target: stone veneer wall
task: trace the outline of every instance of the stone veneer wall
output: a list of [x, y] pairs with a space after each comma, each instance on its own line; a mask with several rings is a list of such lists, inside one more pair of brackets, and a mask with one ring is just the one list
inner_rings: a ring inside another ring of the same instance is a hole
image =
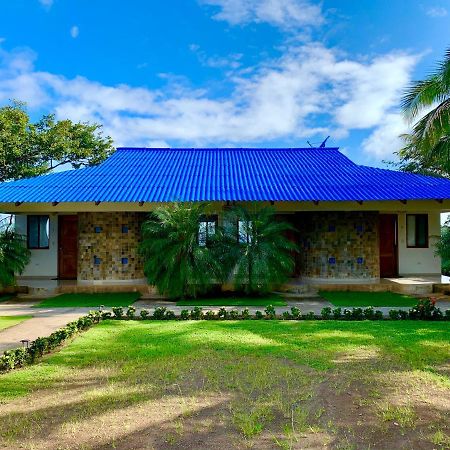
[[79, 222], [79, 241], [78, 280], [127, 280], [144, 278], [142, 262], [138, 255], [138, 245], [140, 240], [142, 223], [146, 214], [130, 212], [117, 212], [109, 213], [105, 212], [93, 213], [87, 212], [78, 214]]
[[304, 213], [298, 214], [296, 222], [299, 233], [301, 252], [300, 256], [301, 276], [308, 278], [365, 279], [379, 278], [379, 235], [378, 230], [379, 216], [377, 212], [319, 212], [317, 213]]

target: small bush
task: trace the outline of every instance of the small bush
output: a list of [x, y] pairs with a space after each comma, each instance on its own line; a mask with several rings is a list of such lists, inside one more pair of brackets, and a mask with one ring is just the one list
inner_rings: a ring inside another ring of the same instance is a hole
[[333, 309], [332, 313], [333, 315], [333, 319], [337, 320], [342, 318], [342, 310], [339, 306], [338, 308]]
[[274, 305], [268, 305], [265, 309], [266, 318], [269, 319], [275, 319], [276, 317], [276, 312], [274, 307], [272, 306]]
[[260, 311], [256, 311], [255, 314], [255, 319], [259, 320], [263, 319], [264, 316], [262, 312]]
[[102, 311], [101, 314], [101, 320], [105, 320], [113, 318], [112, 317], [112, 313], [108, 311]]
[[313, 313], [312, 311], [308, 313], [303, 315], [302, 318], [305, 320], [314, 320], [316, 317], [314, 313], [314, 311]]
[[292, 317], [289, 311], [284, 311], [282, 314], [282, 318], [285, 320], [291, 320], [292, 318]]
[[332, 316], [332, 309], [330, 307], [326, 307], [322, 309], [321, 314], [322, 319], [326, 320], [330, 320]]
[[204, 316], [205, 320], [214, 320], [216, 319], [216, 315], [214, 311], [210, 310], [208, 310], [205, 314]]
[[300, 319], [301, 317], [301, 310], [299, 308], [295, 307], [291, 307], [291, 314], [293, 319], [296, 320]]
[[200, 320], [203, 318], [203, 314], [202, 309], [201, 307], [196, 306], [192, 309], [190, 313], [190, 318], [194, 320]]
[[166, 307], [156, 307], [153, 313], [153, 319], [156, 320], [164, 320], [165, 318], [166, 313], [167, 309]]
[[234, 309], [230, 311], [229, 314], [230, 319], [235, 320], [239, 318], [239, 311]]
[[140, 311], [140, 316], [142, 320], [148, 320], [150, 316], [150, 312], [148, 310], [144, 309]]
[[180, 319], [183, 320], [188, 320], [190, 316], [190, 311], [185, 309], [180, 312]]
[[136, 310], [134, 306], [130, 305], [127, 310], [126, 313], [127, 318], [130, 319], [134, 319], [135, 317]]
[[116, 319], [120, 319], [123, 318], [123, 308], [121, 307], [113, 307], [112, 309], [114, 318]]
[[375, 316], [375, 312], [373, 308], [374, 307], [368, 307], [364, 309], [363, 312], [364, 319], [369, 320], [374, 320]]
[[364, 319], [364, 315], [363, 310], [362, 308], [353, 308], [351, 314], [351, 318], [354, 320], [362, 320]]
[[351, 310], [345, 309], [344, 309], [342, 313], [343, 318], [346, 320], [351, 320], [353, 318], [353, 314]]
[[164, 318], [166, 320], [175, 320], [177, 316], [176, 315], [174, 311], [170, 310], [168, 310], [165, 315]]
[[420, 299], [417, 305], [409, 311], [409, 316], [411, 319], [422, 320], [439, 320], [443, 317], [442, 313], [439, 308], [435, 306], [436, 301], [433, 299]]
[[379, 310], [376, 310], [374, 313], [373, 321], [374, 320], [383, 320], [384, 316], [383, 317], [383, 312]]
[[223, 307], [221, 307], [218, 312], [218, 317], [221, 319], [227, 319], [228, 315], [228, 311]]
[[401, 319], [400, 314], [400, 310], [398, 310], [392, 309], [394, 310], [390, 310], [388, 314], [389, 314], [389, 318], [392, 320], [399, 320]]
[[249, 310], [248, 308], [244, 308], [241, 312], [241, 319], [246, 320], [250, 319], [250, 315]]

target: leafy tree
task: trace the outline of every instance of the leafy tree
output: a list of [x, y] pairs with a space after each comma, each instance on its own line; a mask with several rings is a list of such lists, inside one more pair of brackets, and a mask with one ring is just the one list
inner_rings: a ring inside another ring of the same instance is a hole
[[402, 135], [407, 145], [397, 153], [400, 159], [400, 166], [403, 170], [435, 175], [450, 176], [450, 47], [446, 53], [443, 61], [439, 63], [435, 71], [423, 80], [412, 83], [402, 99], [402, 106], [404, 114], [411, 123], [422, 113], [431, 108], [426, 114], [415, 123], [411, 134]]
[[224, 224], [217, 239], [224, 250], [217, 253], [226, 271], [232, 274], [236, 288], [244, 290], [248, 294], [256, 294], [268, 292], [275, 286], [282, 284], [289, 276], [293, 272], [295, 263], [293, 253], [297, 251], [297, 246], [286, 237], [286, 233], [294, 228], [289, 224], [276, 219], [274, 210], [270, 208], [255, 208], [251, 210], [241, 207], [235, 207], [229, 211], [224, 220]]
[[26, 246], [25, 238], [7, 227], [0, 231], [0, 285], [7, 286], [14, 284], [16, 273], [22, 273], [29, 261], [30, 257], [30, 253]]
[[221, 279], [222, 268], [214, 250], [209, 246], [200, 245], [198, 237], [200, 219], [204, 216], [207, 205], [202, 203], [177, 203], [156, 209], [142, 227], [142, 241], [140, 247], [140, 252], [144, 260], [144, 271], [150, 284], [155, 285], [161, 293], [171, 298], [195, 297], [208, 291], [214, 282]]
[[32, 123], [23, 103], [13, 102], [12, 104], [0, 108], [0, 182], [43, 174], [63, 164], [71, 164], [73, 168], [95, 165], [101, 162], [113, 152], [111, 137], [103, 136], [100, 124], [76, 123], [69, 120], [56, 121], [54, 115], [45, 115], [36, 123]]

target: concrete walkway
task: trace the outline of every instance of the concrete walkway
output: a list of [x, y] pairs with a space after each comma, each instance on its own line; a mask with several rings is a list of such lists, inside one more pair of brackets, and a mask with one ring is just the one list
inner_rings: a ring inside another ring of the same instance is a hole
[[[12, 327], [0, 331], [0, 355], [7, 349], [21, 347], [21, 339], [34, 340], [38, 337], [47, 336], [57, 329], [86, 314], [94, 308], [33, 308], [33, 306], [41, 300], [13, 301], [0, 303], [0, 316], [32, 315], [32, 318]], [[315, 297], [294, 301], [288, 301], [287, 307], [276, 307], [277, 314], [281, 314], [285, 311], [289, 311], [292, 306], [300, 309], [302, 314], [313, 312], [318, 315], [324, 307], [335, 307], [328, 302], [320, 298]], [[179, 315], [182, 309], [192, 309], [191, 305], [180, 307], [171, 302], [142, 299], [134, 304], [137, 316], [142, 309], [147, 309], [152, 313], [156, 307], [163, 306]], [[450, 302], [438, 302], [438, 306], [443, 311], [450, 309]], [[402, 309], [406, 310], [410, 308], [399, 308], [382, 307], [374, 309], [380, 309], [386, 316], [391, 309]], [[265, 307], [252, 307], [248, 309], [252, 315], [257, 311], [264, 311]], [[210, 310], [218, 311], [220, 307], [202, 307], [204, 311]], [[245, 307], [226, 307], [227, 311], [236, 309], [240, 311]]]

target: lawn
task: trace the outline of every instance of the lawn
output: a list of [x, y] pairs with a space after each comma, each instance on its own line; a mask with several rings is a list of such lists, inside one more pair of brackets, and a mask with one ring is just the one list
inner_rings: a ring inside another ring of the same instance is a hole
[[26, 320], [31, 318], [33, 316], [27, 315], [24, 315], [20, 316], [0, 316], [0, 331], [18, 324]]
[[450, 385], [448, 367], [450, 351], [450, 331], [447, 323], [420, 322], [248, 321], [201, 322], [191, 321], [106, 321], [82, 334], [58, 352], [48, 356], [39, 364], [0, 376], [0, 445], [9, 448], [95, 448], [99, 449], [166, 448], [282, 448], [338, 448], [342, 449], [377, 448], [445, 448], [449, 433]]
[[391, 292], [364, 292], [342, 291], [320, 291], [319, 295], [337, 307], [407, 307], [412, 307], [416, 305], [418, 301], [417, 299], [409, 296]]
[[283, 298], [277, 295], [273, 295], [266, 297], [226, 297], [191, 299], [184, 299], [177, 302], [175, 306], [228, 306], [251, 307], [265, 307], [269, 305], [277, 306], [278, 307], [287, 305]]
[[140, 298], [141, 294], [138, 292], [121, 292], [119, 293], [100, 293], [90, 294], [86, 293], [68, 294], [64, 294], [46, 299], [33, 306], [39, 308], [76, 307], [89, 307], [96, 308], [102, 305], [106, 307], [124, 306], [125, 307], [131, 305]]

